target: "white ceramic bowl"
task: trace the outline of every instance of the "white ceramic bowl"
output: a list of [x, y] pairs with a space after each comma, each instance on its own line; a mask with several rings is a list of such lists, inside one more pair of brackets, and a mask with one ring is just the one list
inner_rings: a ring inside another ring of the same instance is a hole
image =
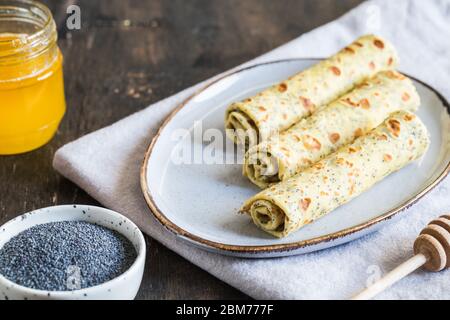
[[146, 245], [143, 235], [136, 225], [130, 220], [119, 213], [103, 208], [84, 205], [65, 205], [40, 209], [27, 213], [12, 220], [0, 227], [0, 248], [13, 237], [25, 230], [36, 225], [61, 221], [85, 221], [101, 225], [118, 232], [130, 240], [137, 252], [137, 258], [129, 269], [124, 273], [114, 279], [99, 285], [85, 289], [70, 291], [46, 291], [33, 289], [16, 284], [7, 279], [0, 274], [0, 299], [6, 299], [21, 300], [25, 299], [34, 300], [38, 299], [53, 300], [76, 300], [80, 299], [87, 300], [95, 299], [108, 300], [114, 300], [121, 299], [126, 300], [135, 298], [142, 280], [145, 265]]

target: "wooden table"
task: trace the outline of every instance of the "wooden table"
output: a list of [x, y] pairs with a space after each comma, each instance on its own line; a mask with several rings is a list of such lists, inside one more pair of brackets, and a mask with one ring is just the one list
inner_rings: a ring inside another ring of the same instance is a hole
[[[75, 185], [62, 177], [52, 169], [52, 159], [56, 150], [63, 145], [88, 133], [108, 125], [155, 102], [214, 75], [253, 58], [341, 15], [358, 4], [360, 0], [149, 0], [85, 0], [59, 1], [45, 0], [53, 12], [58, 25], [60, 39], [59, 43], [65, 57], [65, 85], [68, 109], [64, 120], [55, 138], [45, 147], [30, 153], [16, 156], [0, 157], [0, 225], [22, 213], [42, 207], [70, 203], [99, 204]], [[193, 265], [147, 236], [148, 254], [145, 276], [138, 299], [244, 299], [248, 297]], [[81, 7], [82, 30], [69, 31], [66, 27], [66, 7], [72, 3]]]

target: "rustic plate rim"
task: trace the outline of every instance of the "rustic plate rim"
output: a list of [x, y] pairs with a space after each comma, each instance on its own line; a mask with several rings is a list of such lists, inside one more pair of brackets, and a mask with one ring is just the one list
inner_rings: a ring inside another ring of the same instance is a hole
[[[240, 253], [278, 253], [288, 251], [303, 249], [307, 247], [340, 239], [357, 233], [375, 226], [392, 218], [415, 204], [431, 191], [450, 174], [450, 161], [436, 179], [429, 184], [413, 197], [402, 204], [373, 219], [367, 221], [358, 225], [332, 233], [310, 239], [289, 243], [269, 245], [248, 246], [230, 245], [205, 239], [185, 230], [174, 223], [159, 209], [150, 193], [147, 180], [148, 162], [155, 146], [162, 132], [175, 116], [182, 109], [197, 96], [213, 85], [228, 77], [262, 66], [273, 64], [306, 60], [313, 60], [320, 61], [324, 58], [292, 58], [288, 59], [277, 60], [259, 63], [228, 72], [204, 86], [192, 94], [175, 108], [164, 121], [150, 143], [145, 153], [140, 172], [140, 180], [141, 190], [144, 196], [145, 201], [152, 214], [162, 226], [173, 234], [185, 238], [190, 243], [197, 244], [221, 251]], [[436, 95], [450, 114], [450, 104], [447, 100], [439, 91], [423, 81], [403, 73], [410, 78], [426, 87]]]

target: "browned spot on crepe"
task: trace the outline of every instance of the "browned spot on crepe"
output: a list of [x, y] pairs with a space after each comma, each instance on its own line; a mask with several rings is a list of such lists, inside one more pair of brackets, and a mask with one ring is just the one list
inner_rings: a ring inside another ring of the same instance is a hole
[[398, 120], [392, 119], [388, 121], [388, 128], [389, 130], [394, 136], [399, 137], [401, 129], [401, 124]]
[[344, 165], [346, 163], [345, 159], [341, 158], [337, 158], [336, 160], [336, 164], [339, 165]]
[[362, 99], [359, 104], [360, 104], [360, 105], [362, 108], [368, 110], [366, 109], [370, 109], [370, 103], [368, 99]]
[[282, 93], [287, 91], [288, 87], [287, 84], [283, 83], [281, 83], [278, 87], [279, 92], [283, 92]]
[[302, 97], [301, 95], [300, 100], [302, 104], [305, 108], [307, 110], [312, 112], [313, 110], [314, 112], [315, 107], [311, 100], [305, 97]]
[[355, 50], [354, 49], [350, 47], [346, 47], [344, 50], [346, 51], [344, 52], [347, 52], [351, 54], [355, 54]]
[[331, 68], [330, 66], [330, 70], [337, 76], [340, 76], [341, 75], [341, 71], [338, 67], [334, 66], [332, 66]]
[[336, 144], [340, 139], [340, 134], [338, 133], [331, 133], [329, 136], [330, 141], [334, 144]]
[[320, 170], [324, 168], [324, 167], [323, 163], [319, 162], [315, 164], [314, 163], [313, 168]]
[[375, 40], [374, 41], [374, 45], [380, 49], [384, 49], [385, 46], [383, 41], [382, 41], [378, 39], [377, 39]]
[[350, 187], [349, 194], [352, 195], [354, 194], [355, 190], [355, 183], [354, 181], [350, 181]]
[[309, 159], [307, 158], [302, 158], [302, 163], [307, 166], [311, 166], [313, 162]]
[[310, 205], [312, 200], [309, 198], [305, 198], [301, 200], [300, 200], [299, 204], [300, 208], [304, 211], [307, 211]]
[[385, 73], [389, 78], [394, 79], [402, 80], [406, 79], [406, 77], [400, 73], [395, 71], [390, 70]]
[[322, 146], [320, 142], [315, 138], [308, 135], [305, 136], [306, 140], [303, 142], [306, 149], [309, 150], [315, 150], [319, 151], [320, 150]]
[[359, 129], [355, 130], [354, 134], [355, 138], [359, 138], [359, 137], [363, 136], [364, 133], [362, 129], [361, 128], [357, 128]]
[[349, 98], [344, 98], [346, 99], [343, 99], [340, 101], [344, 102], [344, 103], [354, 107], [358, 107], [358, 103], [357, 103], [353, 101]]
[[410, 95], [406, 92], [404, 92], [402, 96], [402, 100], [406, 102], [410, 100]]
[[357, 148], [353, 147], [349, 147], [348, 150], [349, 153], [355, 153], [359, 151], [360, 151], [360, 147]]

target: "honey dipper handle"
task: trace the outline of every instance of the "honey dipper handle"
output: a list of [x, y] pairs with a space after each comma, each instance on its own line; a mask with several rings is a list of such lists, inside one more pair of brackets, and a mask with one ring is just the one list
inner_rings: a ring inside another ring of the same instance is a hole
[[373, 298], [380, 293], [395, 283], [408, 275], [422, 266], [427, 262], [427, 257], [421, 253], [416, 255], [393, 270], [384, 277], [376, 282], [372, 285], [360, 293], [351, 298], [351, 300], [368, 300]]

